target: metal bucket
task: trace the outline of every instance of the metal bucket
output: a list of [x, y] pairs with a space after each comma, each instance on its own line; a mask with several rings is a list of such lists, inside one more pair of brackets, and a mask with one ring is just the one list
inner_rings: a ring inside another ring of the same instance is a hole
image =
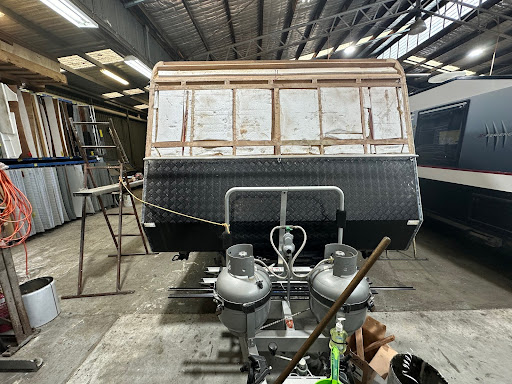
[[45, 324], [57, 317], [60, 312], [60, 307], [57, 293], [55, 287], [55, 283], [53, 277], [41, 277], [26, 282], [21, 285], [20, 288], [24, 305], [28, 316], [31, 327], [36, 328]]
[[448, 384], [448, 383], [435, 368], [418, 357], [410, 354], [396, 354], [391, 361], [387, 383], [388, 384]]

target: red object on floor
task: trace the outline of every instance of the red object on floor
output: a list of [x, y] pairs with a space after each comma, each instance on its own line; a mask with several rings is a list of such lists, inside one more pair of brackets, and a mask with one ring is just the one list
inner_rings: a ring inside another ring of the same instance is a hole
[[[9, 319], [9, 313], [5, 299], [4, 295], [0, 292], [0, 318]], [[0, 324], [0, 333], [3, 333], [12, 329], [11, 325], [4, 324]]]

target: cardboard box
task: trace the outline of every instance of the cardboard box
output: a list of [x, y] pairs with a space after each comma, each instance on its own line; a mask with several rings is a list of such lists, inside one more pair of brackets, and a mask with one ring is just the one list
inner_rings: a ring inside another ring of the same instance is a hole
[[[360, 331], [353, 334], [349, 339], [347, 353], [350, 353], [353, 366], [355, 367], [354, 376], [356, 383], [361, 384], [384, 383], [388, 373], [391, 359], [398, 353], [386, 344], [367, 352], [362, 352], [367, 347], [373, 343], [386, 338], [386, 326], [373, 318], [368, 316]], [[359, 348], [359, 356], [357, 351]]]

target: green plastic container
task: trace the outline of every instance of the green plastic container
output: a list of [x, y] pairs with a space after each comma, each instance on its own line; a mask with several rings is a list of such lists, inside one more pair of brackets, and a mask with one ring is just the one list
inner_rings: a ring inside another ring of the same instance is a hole
[[331, 352], [330, 356], [331, 364], [331, 377], [327, 379], [323, 379], [316, 382], [316, 384], [339, 384], [339, 369], [340, 357], [340, 353], [337, 347], [335, 346], [331, 346]]

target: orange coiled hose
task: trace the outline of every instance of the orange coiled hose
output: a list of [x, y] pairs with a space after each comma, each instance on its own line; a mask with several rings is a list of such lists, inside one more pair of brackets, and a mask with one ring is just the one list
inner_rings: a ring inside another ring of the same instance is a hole
[[[25, 249], [26, 263], [26, 273], [28, 276], [28, 256], [25, 242], [31, 231], [32, 219], [32, 206], [28, 199], [12, 182], [4, 170], [0, 170], [0, 196], [1, 200], [0, 207], [0, 225], [2, 225], [2, 235], [0, 241], [0, 248], [10, 248], [18, 245], [23, 244]], [[7, 232], [4, 227], [9, 224], [12, 224], [12, 229], [7, 229], [9, 235], [3, 235]]]

